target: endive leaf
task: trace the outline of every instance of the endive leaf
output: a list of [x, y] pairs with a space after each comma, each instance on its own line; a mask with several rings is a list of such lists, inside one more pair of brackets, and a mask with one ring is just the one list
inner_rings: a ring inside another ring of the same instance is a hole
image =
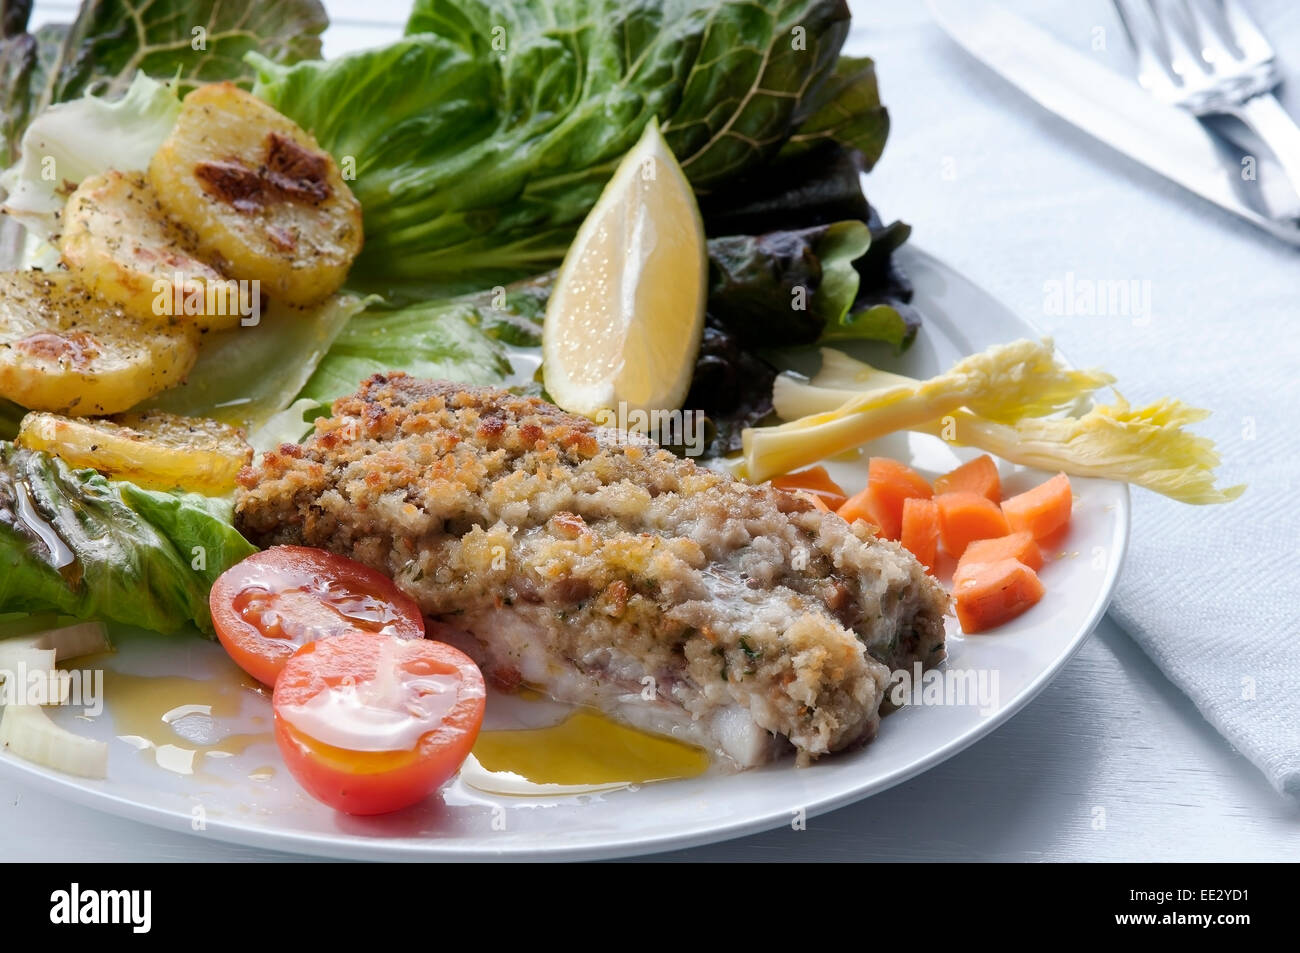
[[[1100, 372], [1072, 372], [1063, 368], [1043, 378], [1037, 394], [1035, 380], [1022, 374], [1033, 362], [1024, 362], [1027, 342], [1019, 342], [959, 361], [969, 373], [941, 375], [925, 383], [878, 369], [833, 350], [823, 350], [823, 368], [810, 382], [782, 374], [774, 384], [773, 400], [776, 413], [792, 423], [747, 432], [746, 469], [753, 480], [801, 453], [800, 444], [810, 433], [827, 455], [852, 448], [847, 441], [866, 432], [881, 436], [891, 428], [927, 432], [959, 444], [977, 447], [1014, 463], [1081, 476], [1125, 481], [1191, 504], [1223, 503], [1240, 497], [1245, 486], [1217, 488], [1213, 471], [1220, 461], [1213, 442], [1184, 428], [1208, 417], [1209, 412], [1169, 398], [1135, 409], [1117, 392], [1114, 404], [1094, 406], [1078, 416], [1047, 416], [1043, 410], [1085, 398], [1112, 379]], [[924, 413], [904, 399], [929, 390], [933, 411], [951, 404], [954, 393], [944, 389], [970, 385], [970, 369], [983, 368], [990, 393], [977, 394], [966, 407], [945, 410], [922, 422], [916, 418]], [[1014, 403], [1017, 397], [1027, 399], [1017, 420]]]

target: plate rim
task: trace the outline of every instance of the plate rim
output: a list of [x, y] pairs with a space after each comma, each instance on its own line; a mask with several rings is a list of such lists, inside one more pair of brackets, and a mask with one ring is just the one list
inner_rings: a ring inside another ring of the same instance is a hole
[[[460, 846], [456, 840], [279, 830], [208, 817], [202, 830], [193, 829], [191, 815], [159, 805], [146, 804], [108, 789], [104, 780], [78, 778], [36, 765], [0, 750], [0, 769], [40, 790], [111, 815], [191, 835], [262, 850], [335, 859], [407, 861], [413, 860], [475, 862], [499, 860], [524, 861], [574, 861], [636, 857], [718, 843], [778, 828], [791, 820], [785, 809], [721, 822], [702, 821], [681, 832], [610, 837], [593, 835], [589, 842], [556, 845], [489, 848]], [[819, 816], [875, 795], [921, 775], [998, 730], [1041, 693], [1082, 648], [1108, 609], [1127, 558], [1131, 531], [1131, 487], [1118, 481], [1099, 481], [1120, 488], [1111, 540], [1118, 557], [1109, 561], [1099, 594], [1066, 647], [1005, 705], [940, 746], [927, 752], [890, 774], [800, 803], [806, 817]], [[904, 264], [913, 258], [965, 282], [1038, 337], [1046, 333], [968, 277], [928, 251], [911, 243], [899, 250]]]

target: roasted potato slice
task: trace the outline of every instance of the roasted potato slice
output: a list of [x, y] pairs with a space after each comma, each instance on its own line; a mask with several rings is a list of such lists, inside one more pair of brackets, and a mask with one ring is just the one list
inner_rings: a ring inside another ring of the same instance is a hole
[[180, 382], [197, 359], [197, 332], [189, 328], [138, 321], [74, 282], [68, 273], [29, 271], [0, 273], [0, 395], [26, 408], [79, 415], [107, 414], [126, 410], [143, 400]]
[[135, 318], [165, 323], [189, 322], [202, 329], [223, 329], [240, 323], [237, 293], [230, 295], [231, 284], [218, 270], [196, 257], [183, 230], [168, 220], [144, 174], [110, 171], [85, 179], [67, 201], [60, 247], [62, 260], [77, 281]]
[[251, 462], [253, 453], [240, 430], [210, 419], [185, 417], [159, 411], [122, 414], [112, 418], [71, 418], [43, 412], [28, 413], [21, 422], [17, 443], [27, 448], [51, 453], [78, 467], [89, 467], [147, 488], [170, 489], [178, 487], [208, 494], [222, 494], [233, 491], [238, 470]]
[[333, 160], [309, 134], [267, 104], [229, 82], [197, 88], [185, 98], [177, 123], [150, 163], [149, 179], [165, 211], [193, 235], [200, 253], [232, 278], [259, 280], [263, 294], [297, 306], [319, 302], [339, 288], [362, 245], [362, 212]]

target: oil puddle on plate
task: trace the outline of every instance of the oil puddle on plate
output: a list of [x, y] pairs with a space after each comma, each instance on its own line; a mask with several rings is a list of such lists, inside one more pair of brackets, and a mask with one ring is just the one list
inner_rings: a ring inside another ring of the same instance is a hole
[[[185, 645], [163, 637], [137, 636], [118, 641], [118, 653], [77, 661], [89, 667], [103, 669], [104, 708], [114, 741], [134, 748], [155, 767], [176, 776], [228, 783], [243, 778], [264, 791], [267, 781], [287, 777], [275, 755], [269, 690], [253, 681], [210, 644]], [[457, 787], [484, 796], [540, 804], [542, 800], [626, 789], [653, 782], [696, 777], [708, 771], [712, 760], [702, 748], [625, 726], [596, 711], [558, 703], [531, 689], [509, 694], [490, 691], [485, 722], [472, 753], [460, 770]], [[155, 662], [170, 658], [167, 670], [141, 663], [147, 658]]]
[[[271, 742], [269, 709], [263, 721], [269, 730], [250, 732], [237, 731], [231, 726], [241, 721], [241, 705], [250, 694], [265, 695], [264, 690], [232, 665], [229, 672], [204, 679], [160, 675], [152, 676], [128, 674], [108, 668], [104, 674], [104, 695], [116, 738], [150, 755], [159, 767], [178, 775], [201, 774], [207, 762], [234, 757], [256, 743]], [[272, 776], [263, 771], [261, 778]]]
[[[517, 721], [535, 720], [536, 714], [520, 712], [522, 706], [536, 707], [551, 714], [551, 724], [483, 730], [460, 773], [461, 782], [484, 793], [517, 797], [585, 794], [627, 788], [646, 783], [694, 777], [704, 773], [710, 766], [709, 754], [698, 747], [622, 725], [591, 709], [574, 709], [539, 699], [534, 692], [526, 692], [514, 697], [495, 696], [499, 708], [509, 706]], [[553, 720], [558, 709], [559, 721]]]

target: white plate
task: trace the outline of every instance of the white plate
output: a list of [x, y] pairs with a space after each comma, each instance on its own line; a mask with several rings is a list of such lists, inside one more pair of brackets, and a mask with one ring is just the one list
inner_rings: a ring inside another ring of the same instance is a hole
[[[110, 743], [109, 777], [101, 782], [72, 778], [0, 753], [0, 771], [55, 794], [147, 823], [269, 849], [361, 859], [572, 859], [626, 856], [712, 842], [793, 823], [884, 790], [937, 764], [997, 728], [1039, 692], [1078, 649], [1106, 610], [1122, 561], [1130, 522], [1127, 486], [1107, 481], [1075, 479], [1076, 513], [1063, 549], [1041, 572], [1048, 593], [1036, 607], [994, 633], [966, 638], [950, 619], [947, 671], [972, 673], [991, 692], [996, 677], [997, 697], [984, 711], [979, 704], [922, 705], [903, 709], [885, 718], [876, 741], [858, 751], [828, 758], [802, 770], [787, 762], [740, 774], [712, 775], [599, 794], [542, 798], [490, 797], [456, 779], [423, 806], [382, 818], [352, 818], [336, 813], [303, 794], [285, 771], [268, 733], [270, 705], [265, 697], [238, 688], [230, 695], [240, 712], [209, 725], [191, 717], [188, 731], [251, 734], [249, 747], [232, 757], [203, 759], [199, 773], [183, 776], [158, 765], [158, 756], [120, 739], [110, 692], [102, 715], [89, 721], [61, 708], [55, 720]], [[930, 255], [910, 248], [903, 256], [925, 324], [912, 350], [896, 362], [882, 349], [864, 349], [862, 356], [913, 376], [930, 376], [965, 354], [1038, 331]], [[230, 686], [232, 666], [219, 646], [194, 638], [165, 638], [141, 633], [118, 639], [118, 652], [103, 664], [116, 671], [140, 675], [171, 675]], [[936, 473], [951, 468], [960, 457], [938, 439], [912, 435], [883, 441], [872, 448]], [[865, 483], [865, 459], [829, 465], [847, 488]], [[1004, 481], [1011, 492], [1026, 488], [1046, 475], [1003, 466]], [[185, 759], [186, 740], [178, 735], [170, 760]]]

